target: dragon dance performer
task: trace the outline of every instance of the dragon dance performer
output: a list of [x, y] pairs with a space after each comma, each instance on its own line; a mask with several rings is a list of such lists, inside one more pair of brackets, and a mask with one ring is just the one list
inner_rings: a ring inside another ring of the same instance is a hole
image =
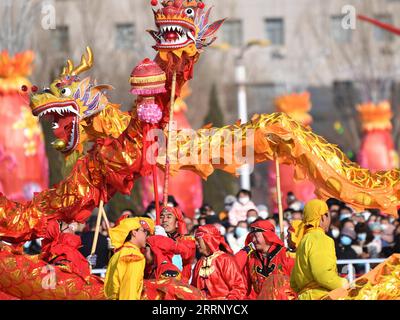
[[182, 280], [184, 283], [188, 283], [191, 277], [192, 264], [194, 260], [196, 253], [196, 246], [194, 238], [191, 236], [187, 235], [187, 229], [186, 224], [184, 220], [183, 215], [180, 209], [176, 207], [168, 207], [163, 208], [161, 212], [160, 219], [161, 226], [162, 226], [169, 237], [179, 244], [179, 254], [182, 260]]
[[81, 238], [75, 234], [69, 233], [61, 233], [59, 224], [55, 220], [51, 220], [48, 225], [45, 236], [42, 241], [42, 251], [40, 255], [43, 260], [50, 264], [62, 266], [63, 270], [68, 272], [77, 274], [84, 279], [89, 276], [90, 276], [91, 272], [87, 259], [78, 251], [81, 246]]
[[170, 238], [163, 236], [159, 235], [155, 235], [147, 238], [146, 252], [145, 256], [147, 265], [145, 272], [145, 278], [161, 280], [167, 278], [175, 278], [180, 281], [182, 277], [181, 271], [172, 263], [172, 259], [175, 254], [179, 254], [179, 248], [177, 248], [178, 243]]
[[117, 300], [140, 300], [142, 291], [145, 263], [145, 258], [141, 251], [146, 245], [146, 238], [154, 232], [154, 221], [148, 218], [136, 217], [122, 220], [119, 225], [109, 230], [109, 234], [111, 239], [112, 244], [116, 250], [109, 263], [106, 274], [104, 292], [108, 299]]
[[[264, 283], [270, 276], [277, 275], [282, 275], [286, 277], [287, 288], [290, 288], [288, 281], [294, 264], [294, 260], [288, 254], [281, 239], [276, 235], [274, 226], [267, 220], [257, 220], [250, 225], [250, 233], [246, 240], [246, 246], [235, 255], [235, 259], [243, 273], [246, 280], [247, 288], [247, 298], [253, 299], [260, 295]], [[285, 297], [292, 300], [296, 295], [292, 292], [288, 292], [280, 297]], [[281, 288], [275, 288], [278, 290]]]
[[295, 220], [291, 221], [290, 226], [288, 230], [287, 243], [288, 250], [287, 251], [289, 256], [293, 258], [294, 259], [296, 258], [296, 254], [297, 246], [299, 242], [296, 235], [298, 232], [299, 228], [302, 224], [302, 220]]
[[322, 298], [330, 291], [341, 287], [348, 288], [348, 281], [338, 275], [337, 270], [335, 248], [333, 239], [325, 234], [329, 229], [331, 219], [327, 204], [321, 200], [315, 199], [307, 203], [304, 209], [304, 214], [303, 223], [298, 229], [296, 235], [296, 239], [298, 243], [296, 251], [296, 259], [290, 280], [292, 288], [300, 295], [297, 297], [301, 300], [314, 300]]
[[245, 281], [235, 260], [232, 255], [232, 251], [217, 228], [213, 225], [205, 225], [199, 227], [195, 233], [197, 247], [202, 256], [195, 266], [193, 274], [192, 285], [198, 288], [206, 295], [207, 299], [220, 300], [243, 300], [246, 296], [246, 290]]

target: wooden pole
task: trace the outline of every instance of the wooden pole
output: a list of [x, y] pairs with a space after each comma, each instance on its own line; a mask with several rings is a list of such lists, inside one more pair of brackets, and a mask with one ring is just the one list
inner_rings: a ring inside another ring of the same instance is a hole
[[164, 186], [163, 205], [167, 207], [168, 199], [169, 176], [170, 162], [169, 155], [170, 147], [170, 143], [172, 130], [173, 118], [175, 100], [176, 84], [176, 71], [174, 71], [172, 81], [171, 91], [170, 108], [169, 122], [168, 129], [167, 147], [166, 154], [166, 165], [164, 182]]
[[280, 236], [282, 241], [284, 241], [284, 236], [283, 217], [282, 197], [281, 190], [280, 171], [280, 169], [278, 157], [277, 156], [275, 160], [276, 170], [276, 174], [277, 194], [278, 208], [279, 218]]
[[99, 209], [97, 217], [95, 233], [92, 245], [91, 251], [91, 255], [93, 255], [95, 253], [97, 245], [99, 232], [100, 230], [100, 226], [104, 204], [103, 200], [100, 200]]
[[110, 224], [109, 221], [107, 217], [106, 210], [105, 212], [104, 206], [102, 212], [102, 217], [103, 217], [106, 224], [107, 230], [107, 232], [110, 228]]
[[158, 183], [157, 178], [158, 180], [157, 172], [157, 168], [155, 164], [152, 166], [153, 184], [154, 193], [156, 212], [156, 225], [160, 225], [160, 207], [159, 200], [158, 187]]

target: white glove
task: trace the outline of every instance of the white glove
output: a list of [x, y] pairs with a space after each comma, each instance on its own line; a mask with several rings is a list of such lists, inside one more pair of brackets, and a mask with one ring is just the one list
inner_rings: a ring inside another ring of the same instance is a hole
[[113, 246], [111, 240], [108, 236], [107, 239], [107, 241], [108, 249], [111, 250], [115, 248]]
[[155, 227], [155, 235], [168, 236], [165, 230], [162, 226], [158, 225], [156, 226]]
[[95, 254], [91, 255], [90, 255], [86, 257], [87, 261], [88, 261], [92, 268], [96, 266], [97, 262], [97, 255]]

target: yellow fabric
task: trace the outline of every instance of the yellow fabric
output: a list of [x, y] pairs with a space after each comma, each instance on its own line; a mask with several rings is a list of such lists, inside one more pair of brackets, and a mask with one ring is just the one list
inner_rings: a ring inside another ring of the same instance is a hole
[[325, 295], [330, 291], [341, 287], [346, 283], [346, 279], [339, 277], [337, 272], [335, 248], [333, 239], [327, 236], [321, 228], [314, 228], [307, 231], [300, 243], [296, 251], [296, 258], [295, 265], [292, 272], [290, 282], [292, 287], [299, 295], [299, 300], [314, 300], [319, 299]]
[[303, 236], [303, 224], [302, 220], [293, 220], [292, 222], [291, 220], [291, 225], [294, 230], [290, 235], [291, 237], [291, 241], [296, 245], [296, 249], [299, 244], [301, 239]]
[[315, 228], [319, 227], [320, 222], [320, 218], [329, 211], [327, 204], [323, 201], [318, 199], [315, 199], [310, 201], [305, 205], [303, 215], [303, 223], [308, 226], [311, 226]]
[[294, 243], [298, 246], [307, 230], [311, 228], [319, 228], [320, 222], [321, 217], [329, 211], [327, 204], [323, 200], [315, 199], [308, 202], [305, 206], [303, 212], [303, 222], [293, 221], [292, 225], [295, 231], [291, 236]]
[[[185, 46], [185, 47], [173, 50], [172, 53], [176, 55], [176, 56], [180, 58], [182, 56], [183, 52], [186, 52], [189, 57], [191, 57], [197, 54], [198, 52], [197, 48], [196, 48], [195, 44], [191, 44], [187, 46]], [[171, 52], [170, 49], [158, 49], [160, 58], [165, 61], [168, 61], [168, 53]]]
[[106, 274], [104, 291], [107, 299], [116, 300], [140, 300], [143, 287], [143, 282], [145, 263], [145, 258], [138, 247], [130, 243], [126, 243], [123, 248], [114, 254], [110, 260]]
[[154, 222], [152, 219], [143, 217], [135, 217], [133, 218], [128, 218], [121, 221], [119, 225], [109, 230], [109, 234], [112, 244], [115, 249], [122, 247], [130, 231], [137, 230], [141, 227], [144, 221], [150, 228], [150, 234], [154, 233]]

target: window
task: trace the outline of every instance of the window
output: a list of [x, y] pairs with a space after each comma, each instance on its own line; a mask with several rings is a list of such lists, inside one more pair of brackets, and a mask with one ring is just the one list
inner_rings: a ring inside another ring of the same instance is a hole
[[348, 43], [351, 41], [352, 33], [351, 29], [347, 29], [343, 28], [342, 24], [343, 16], [339, 15], [337, 15], [331, 17], [331, 33], [334, 40], [339, 43]]
[[116, 27], [116, 41], [115, 45], [116, 49], [120, 49], [125, 50], [134, 49], [135, 37], [135, 28], [134, 24], [131, 24], [127, 23], [125, 24], [117, 24]]
[[236, 47], [240, 47], [241, 46], [243, 42], [243, 38], [242, 21], [238, 20], [231, 20], [225, 22], [222, 27], [222, 42], [228, 43], [232, 46]]
[[281, 18], [269, 18], [265, 20], [265, 25], [266, 35], [267, 39], [271, 42], [272, 45], [284, 45], [285, 40], [284, 33], [284, 20]]
[[[391, 33], [381, 28], [377, 27], [374, 26], [373, 29], [374, 39], [380, 42], [389, 42], [393, 41], [394, 37], [395, 36]], [[393, 24], [393, 20], [391, 15], [376, 15], [375, 18], [381, 22], [389, 24]]]
[[70, 41], [69, 40], [69, 27], [67, 26], [56, 26], [56, 29], [55, 29], [51, 31], [55, 34], [52, 38], [52, 44], [55, 50], [59, 52], [69, 52]]

